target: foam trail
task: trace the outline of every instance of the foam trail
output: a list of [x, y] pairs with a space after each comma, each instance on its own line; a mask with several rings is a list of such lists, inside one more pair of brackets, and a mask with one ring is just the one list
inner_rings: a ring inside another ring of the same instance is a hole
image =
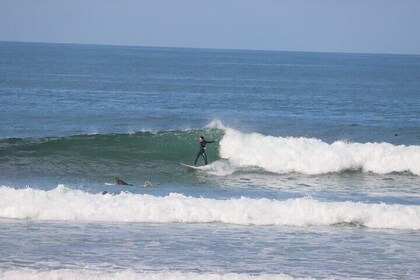
[[278, 137], [268, 136], [257, 133], [243, 133], [226, 127], [225, 134], [220, 143], [220, 156], [228, 160], [235, 166], [241, 167], [254, 166], [262, 168], [270, 172], [279, 173], [299, 172], [306, 174], [319, 174], [349, 170], [361, 169], [366, 172], [384, 174], [394, 172], [410, 172], [416, 175], [420, 175], [420, 146], [393, 145], [388, 143], [347, 143], [343, 141], [339, 141], [329, 144], [317, 139], [310, 138]]
[[131, 222], [186, 223], [211, 223], [216, 222], [243, 225], [268, 225], [291, 226], [323, 226], [341, 223], [356, 223], [372, 228], [405, 229], [420, 230], [420, 206], [414, 205], [400, 205], [370, 204], [350, 202], [322, 202], [308, 198], [289, 199], [284, 201], [265, 199], [238, 198], [226, 200], [190, 197], [174, 193], [164, 197], [124, 193], [117, 195], [108, 195], [92, 194], [59, 186], [53, 190], [45, 191], [28, 188], [24, 189], [15, 189], [8, 187], [0, 187], [0, 218], [44, 220], [82, 221]]
[[218, 160], [207, 165], [198, 167], [198, 170], [201, 170], [213, 175], [218, 176], [227, 176], [233, 174], [236, 170], [237, 172], [238, 168], [232, 165], [227, 161], [223, 160]]
[[173, 271], [151, 272], [137, 272], [130, 270], [126, 270], [115, 272], [106, 272], [91, 270], [60, 269], [54, 270], [15, 269], [13, 270], [0, 270], [0, 279], [7, 280], [47, 280], [51, 279], [70, 280], [82, 280], [86, 279], [93, 280], [99, 279], [104, 280], [132, 280], [136, 279], [143, 280], [186, 280], [190, 279], [205, 280], [275, 280], [310, 279], [312, 278], [296, 278], [283, 274], [265, 274], [257, 275], [230, 273], [226, 274], [204, 273], [185, 272]]

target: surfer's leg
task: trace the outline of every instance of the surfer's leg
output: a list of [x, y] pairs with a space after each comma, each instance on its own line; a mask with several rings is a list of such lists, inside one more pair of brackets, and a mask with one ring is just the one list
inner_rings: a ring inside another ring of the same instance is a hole
[[207, 157], [207, 156], [205, 152], [202, 154], [205, 162], [205, 166], [206, 165], [208, 164]]
[[200, 157], [201, 153], [202, 152], [198, 152], [196, 156], [196, 158], [194, 162], [194, 166], [196, 166], [198, 158]]

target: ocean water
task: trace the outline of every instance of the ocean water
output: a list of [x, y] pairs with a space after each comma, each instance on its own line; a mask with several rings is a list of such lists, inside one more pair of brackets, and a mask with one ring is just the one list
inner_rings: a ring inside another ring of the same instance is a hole
[[[0, 218], [0, 279], [419, 279], [420, 273], [420, 56], [246, 51], [16, 43], [0, 42]], [[217, 142], [207, 145], [209, 165], [193, 170], [180, 165], [193, 163], [198, 147], [198, 135]], [[114, 185], [116, 175], [133, 186]], [[152, 185], [143, 187], [146, 180]]]

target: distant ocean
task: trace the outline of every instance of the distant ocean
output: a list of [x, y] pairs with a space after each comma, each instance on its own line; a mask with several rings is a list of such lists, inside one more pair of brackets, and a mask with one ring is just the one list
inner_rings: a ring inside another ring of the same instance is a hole
[[[0, 279], [420, 279], [420, 56], [219, 50], [21, 43], [0, 42], [0, 250]], [[217, 142], [206, 145], [209, 165], [193, 170], [179, 164], [193, 164], [198, 148], [200, 135]], [[134, 186], [115, 185], [114, 177], [119, 177]], [[143, 187], [146, 180], [152, 185]]]

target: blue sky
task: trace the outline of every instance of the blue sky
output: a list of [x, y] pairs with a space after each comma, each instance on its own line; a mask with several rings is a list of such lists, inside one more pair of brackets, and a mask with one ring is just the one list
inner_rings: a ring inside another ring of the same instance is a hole
[[209, 1], [193, 0], [19, 0], [0, 0], [0, 41], [51, 42], [70, 43], [207, 48], [336, 52], [420, 54], [420, 0], [277, 0], [215, 0]]

